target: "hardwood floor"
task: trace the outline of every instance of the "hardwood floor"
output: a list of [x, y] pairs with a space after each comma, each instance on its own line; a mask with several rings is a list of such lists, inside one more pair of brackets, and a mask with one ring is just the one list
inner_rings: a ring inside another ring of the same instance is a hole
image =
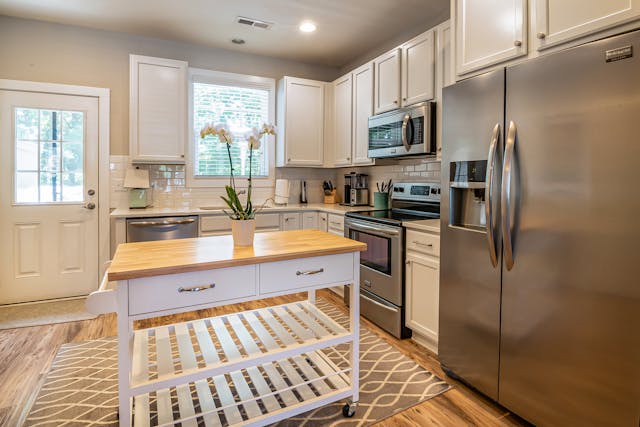
[[[103, 315], [91, 320], [0, 331], [0, 426], [19, 426], [38, 390], [60, 345], [69, 342], [77, 342], [116, 335], [116, 315]], [[397, 340], [363, 318], [368, 328], [422, 366], [454, 385], [453, 389], [441, 395], [406, 410], [377, 424], [381, 427], [416, 426], [527, 426], [526, 422], [460, 383], [445, 376], [440, 367], [436, 355], [409, 340]], [[306, 293], [221, 307], [137, 322], [135, 327], [147, 327], [212, 316], [253, 308], [259, 308], [306, 298]], [[330, 291], [320, 291], [318, 295], [343, 306], [342, 300]]]

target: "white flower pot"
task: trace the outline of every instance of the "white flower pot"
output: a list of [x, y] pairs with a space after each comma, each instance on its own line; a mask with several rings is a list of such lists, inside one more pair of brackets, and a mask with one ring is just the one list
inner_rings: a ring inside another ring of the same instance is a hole
[[253, 244], [255, 232], [255, 219], [250, 220], [231, 220], [233, 241], [235, 246], [252, 246]]

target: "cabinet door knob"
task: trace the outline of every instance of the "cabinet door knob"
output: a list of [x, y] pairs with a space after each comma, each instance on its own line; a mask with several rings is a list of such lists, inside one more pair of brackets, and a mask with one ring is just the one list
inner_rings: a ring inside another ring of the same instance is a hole
[[396, 100], [393, 101], [394, 104], [398, 104], [398, 101]]
[[291, 158], [288, 158], [287, 161], [290, 162], [291, 162]]
[[542, 40], [543, 39], [546, 37], [546, 34], [542, 32], [538, 32], [540, 33], [537, 33], [537, 38]]
[[408, 99], [405, 97], [404, 96], [402, 100], [405, 101]]
[[518, 40], [517, 40], [515, 41], [514, 42], [514, 46], [519, 47], [522, 45], [522, 41]]
[[349, 161], [352, 159], [349, 157], [347, 157], [346, 160]]

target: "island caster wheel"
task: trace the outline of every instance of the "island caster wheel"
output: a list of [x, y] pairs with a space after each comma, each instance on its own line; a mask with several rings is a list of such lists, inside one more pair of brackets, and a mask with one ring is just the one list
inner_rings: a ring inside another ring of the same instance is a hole
[[350, 418], [354, 416], [356, 411], [357, 405], [357, 403], [348, 402], [343, 406], [342, 411], [344, 417]]

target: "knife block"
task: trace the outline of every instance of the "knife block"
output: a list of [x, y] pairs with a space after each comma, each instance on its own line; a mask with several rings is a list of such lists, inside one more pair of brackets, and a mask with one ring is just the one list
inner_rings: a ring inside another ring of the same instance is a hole
[[338, 203], [337, 189], [333, 189], [330, 195], [324, 195], [324, 204], [334, 204]]

